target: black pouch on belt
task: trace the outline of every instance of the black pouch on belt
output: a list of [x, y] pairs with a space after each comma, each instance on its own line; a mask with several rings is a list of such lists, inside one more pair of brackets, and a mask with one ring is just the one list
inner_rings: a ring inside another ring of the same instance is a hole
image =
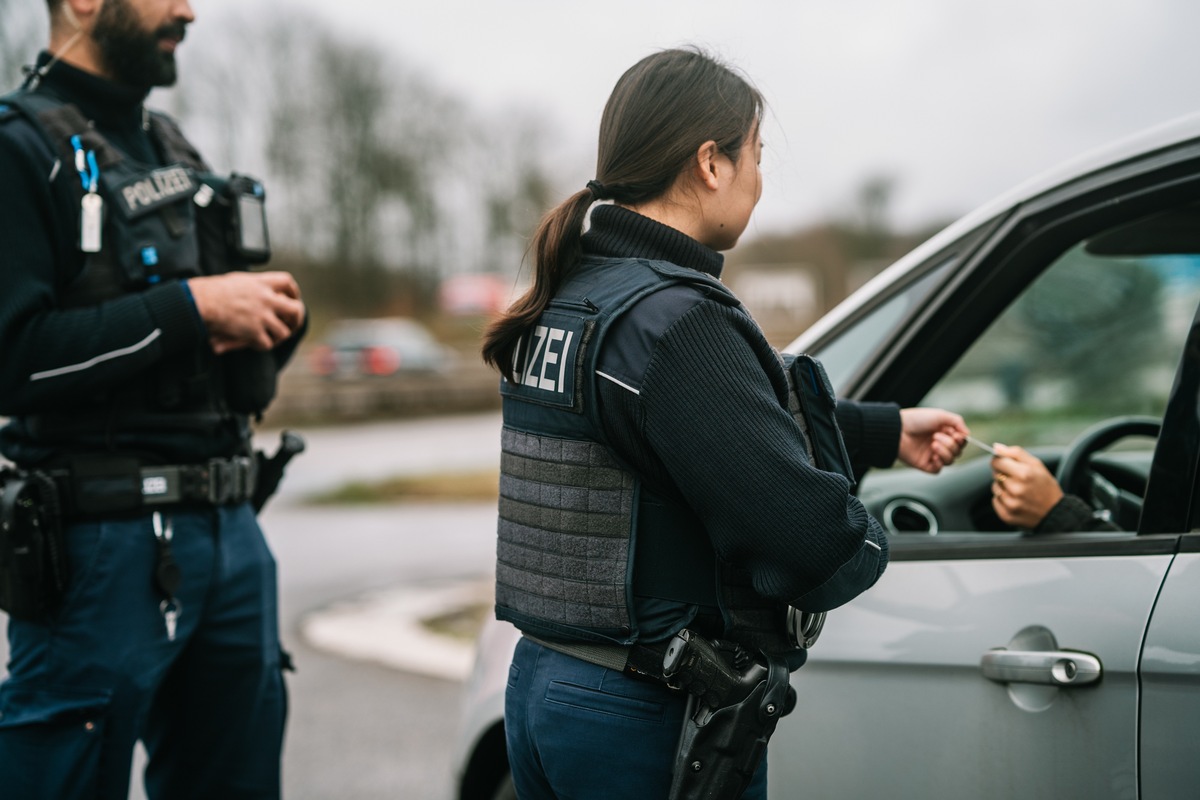
[[55, 484], [48, 474], [7, 469], [0, 470], [0, 607], [15, 619], [39, 621], [55, 611], [67, 585], [65, 548], [59, 502]]

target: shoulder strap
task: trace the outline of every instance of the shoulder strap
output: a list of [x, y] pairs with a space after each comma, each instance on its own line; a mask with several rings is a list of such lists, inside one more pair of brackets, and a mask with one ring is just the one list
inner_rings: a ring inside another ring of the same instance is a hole
[[162, 147], [167, 161], [182, 163], [200, 171], [212, 171], [198, 151], [186, 138], [174, 120], [165, 114], [153, 110], [149, 115], [151, 131]]
[[740, 302], [729, 288], [719, 280], [705, 273], [664, 261], [645, 261], [649, 267], [663, 277], [673, 281], [687, 283], [698, 287], [711, 297], [732, 305], [740, 305]]
[[77, 134], [86, 148], [95, 151], [97, 160], [101, 167], [111, 166], [124, 158], [120, 152], [110, 145], [104, 137], [90, 125], [89, 121], [75, 105], [66, 103], [41, 93], [18, 91], [0, 98], [0, 103], [15, 109], [28, 119], [57, 153], [66, 156], [68, 164], [72, 163], [73, 151], [69, 141]]

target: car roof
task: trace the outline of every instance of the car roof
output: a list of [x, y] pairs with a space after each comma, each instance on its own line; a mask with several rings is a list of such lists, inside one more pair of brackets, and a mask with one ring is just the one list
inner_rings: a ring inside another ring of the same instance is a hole
[[801, 352], [855, 311], [877, 292], [878, 288], [896, 281], [939, 251], [979, 226], [1015, 207], [1053, 190], [1119, 164], [1146, 156], [1200, 138], [1200, 111], [1144, 130], [1133, 135], [1084, 153], [1021, 183], [962, 217], [900, 259], [865, 284], [848, 298], [808, 328], [786, 350]]
[[386, 341], [411, 341], [432, 342], [434, 338], [427, 328], [418, 321], [410, 318], [396, 317], [378, 318], [344, 319], [335, 321], [331, 326], [325, 340], [343, 346], [376, 343]]
[[403, 330], [408, 331], [425, 331], [426, 329], [422, 324], [412, 318], [394, 317], [376, 318], [344, 319], [335, 321], [330, 328], [331, 332], [366, 332]]

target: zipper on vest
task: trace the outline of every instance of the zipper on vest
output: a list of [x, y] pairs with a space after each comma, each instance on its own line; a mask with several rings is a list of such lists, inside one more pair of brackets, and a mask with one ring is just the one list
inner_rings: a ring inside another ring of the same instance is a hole
[[586, 297], [584, 297], [579, 300], [567, 300], [558, 298], [550, 303], [550, 307], [559, 307], [585, 310], [591, 313], [598, 313], [601, 309]]

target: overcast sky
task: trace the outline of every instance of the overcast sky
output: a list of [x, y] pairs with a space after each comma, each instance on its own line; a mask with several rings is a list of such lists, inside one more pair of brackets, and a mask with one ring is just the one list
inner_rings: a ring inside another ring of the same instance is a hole
[[[281, 15], [300, 5], [348, 32], [380, 43], [442, 87], [484, 110], [520, 106], [538, 111], [559, 131], [565, 149], [579, 153], [564, 168], [564, 186], [582, 185], [592, 174], [596, 131], [602, 106], [619, 75], [639, 58], [657, 49], [690, 42], [703, 46], [743, 69], [767, 96], [772, 115], [766, 126], [765, 191], [756, 219], [759, 230], [781, 229], [851, 208], [855, 187], [868, 175], [886, 173], [898, 179], [893, 217], [904, 224], [960, 214], [1056, 163], [1139, 130], [1200, 109], [1200, 0], [740, 0], [610, 0], [584, 3], [567, 0], [432, 0], [422, 3], [387, 0], [294, 0], [274, 6]], [[199, 19], [190, 45], [202, 41], [204, 22], [238, 9], [271, 7], [266, 0], [193, 0]]]

